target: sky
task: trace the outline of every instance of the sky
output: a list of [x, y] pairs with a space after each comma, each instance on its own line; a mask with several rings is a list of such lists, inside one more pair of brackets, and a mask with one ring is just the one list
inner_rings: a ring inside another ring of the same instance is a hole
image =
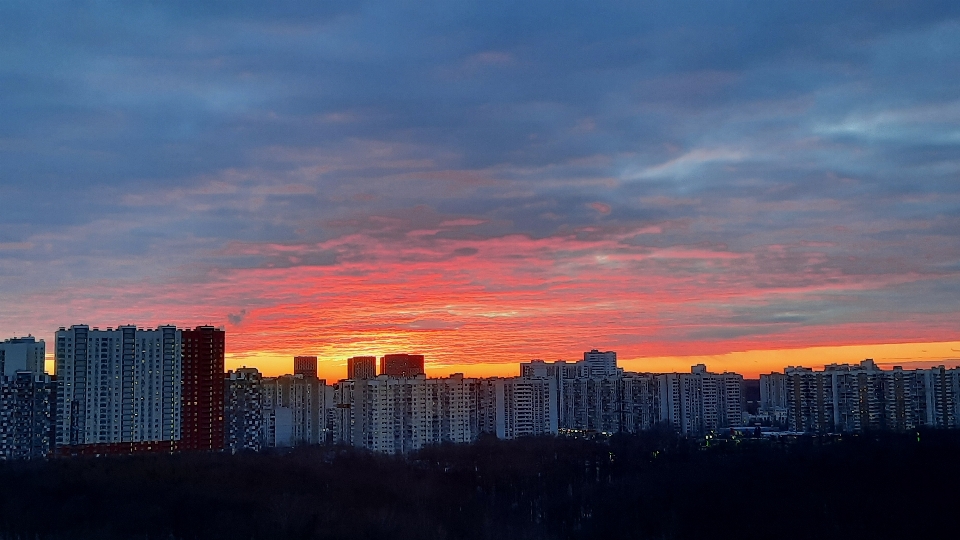
[[11, 1], [0, 3], [0, 337], [30, 334], [49, 340], [60, 325], [217, 325], [227, 329], [228, 367], [252, 364], [271, 376], [290, 371], [294, 354], [319, 355], [322, 376], [340, 378], [348, 356], [408, 351], [427, 355], [428, 373], [514, 374], [518, 362], [534, 358], [575, 360], [588, 349], [616, 350], [622, 366], [639, 371], [686, 371], [693, 362], [750, 375], [791, 365], [854, 362], [870, 355], [885, 363], [926, 363], [960, 358], [960, 4], [956, 2], [650, 2], [485, 2]]

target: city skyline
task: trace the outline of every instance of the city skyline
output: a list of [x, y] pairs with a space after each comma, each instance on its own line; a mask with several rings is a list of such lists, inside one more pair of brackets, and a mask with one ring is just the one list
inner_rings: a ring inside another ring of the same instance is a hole
[[318, 356], [320, 376], [343, 373], [349, 357], [399, 353], [424, 354], [428, 374], [508, 375], [519, 361], [574, 359], [585, 349], [616, 350], [623, 366], [636, 371], [681, 371], [696, 363], [753, 376], [793, 365], [817, 366], [874, 358], [880, 366], [950, 363], [960, 357], [960, 137], [959, 73], [960, 6], [947, 1], [878, 6], [849, 3], [822, 5], [549, 3], [400, 6], [384, 2], [314, 6], [126, 4], [93, 8], [13, 2], [0, 6], [0, 194], [0, 336], [34, 335], [50, 343], [56, 328], [83, 323], [102, 328], [124, 324], [226, 327], [228, 370], [245, 365], [279, 376], [294, 356]]
[[518, 372], [506, 377], [472, 377], [459, 373], [429, 377], [424, 370], [424, 355], [394, 353], [381, 356], [378, 371], [374, 355], [349, 358], [347, 378], [320, 379], [316, 355], [292, 358], [293, 373], [270, 377], [253, 367], [225, 368], [225, 330], [208, 325], [190, 329], [167, 325], [150, 328], [127, 325], [102, 329], [81, 324], [58, 329], [55, 341], [56, 375], [42, 373], [45, 342], [32, 337], [7, 339], [0, 343], [0, 459], [40, 459], [57, 456], [224, 451], [232, 453], [318, 444], [346, 445], [389, 454], [406, 454], [437, 445], [474, 443], [484, 434], [507, 440], [525, 437], [633, 434], [665, 429], [684, 437], [705, 437], [706, 445], [716, 435], [765, 437], [874, 432], [904, 432], [925, 428], [954, 429], [960, 424], [960, 367], [902, 368], [884, 369], [872, 359], [826, 366], [821, 370], [799, 365], [764, 375], [749, 384], [741, 373], [712, 371], [704, 364], [693, 365], [688, 372], [637, 373], [620, 365], [615, 351], [588, 350], [577, 361], [520, 361]]

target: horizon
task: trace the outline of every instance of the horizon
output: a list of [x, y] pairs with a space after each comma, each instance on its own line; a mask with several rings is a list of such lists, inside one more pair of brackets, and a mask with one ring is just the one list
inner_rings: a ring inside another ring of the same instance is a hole
[[[960, 341], [936, 343], [902, 343], [826, 346], [780, 349], [735, 351], [714, 355], [696, 355], [623, 358], [616, 349], [618, 365], [626, 371], [639, 372], [684, 372], [694, 365], [703, 364], [711, 371], [721, 372], [726, 371], [738, 373], [749, 379], [756, 379], [762, 374], [781, 371], [788, 367], [798, 366], [820, 369], [829, 364], [855, 364], [865, 359], [873, 359], [882, 370], [900, 366], [907, 368], [925, 368], [941, 365], [948, 367], [960, 367]], [[294, 356], [316, 356], [318, 360], [318, 372], [321, 379], [338, 380], [345, 378], [347, 358], [355, 356], [374, 356], [379, 360], [384, 354], [399, 353], [422, 354], [416, 350], [371, 351], [339, 357], [324, 357], [308, 351], [301, 351], [291, 354], [233, 353], [228, 349], [231, 335], [228, 331], [224, 370], [232, 370], [242, 367], [255, 367], [264, 375], [272, 377], [292, 373]], [[519, 374], [519, 363], [534, 360], [552, 361], [556, 360], [577, 361], [590, 347], [583, 351], [564, 355], [539, 355], [496, 362], [445, 364], [425, 357], [425, 369], [428, 376], [440, 377], [455, 373], [473, 377], [514, 376]], [[45, 368], [48, 373], [54, 374], [54, 352], [47, 352], [45, 356]], [[92, 328], [108, 329], [123, 325], [86, 325]], [[33, 337], [46, 343], [48, 339], [30, 334], [10, 337]], [[155, 328], [161, 325], [131, 325], [140, 328]], [[601, 347], [591, 347], [603, 351], [608, 349]], [[190, 327], [173, 324], [181, 329]], [[736, 370], [729, 366], [743, 366]]]

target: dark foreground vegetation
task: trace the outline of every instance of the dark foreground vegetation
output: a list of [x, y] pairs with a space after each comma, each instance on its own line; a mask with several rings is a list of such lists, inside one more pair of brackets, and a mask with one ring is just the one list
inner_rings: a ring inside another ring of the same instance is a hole
[[661, 433], [599, 441], [544, 437], [510, 442], [487, 440], [468, 446], [433, 448], [406, 459], [383, 457], [346, 449], [304, 448], [281, 455], [194, 455], [67, 459], [44, 462], [0, 464], [0, 539], [239, 539], [380, 538], [518, 539], [533, 538], [910, 538], [957, 537], [960, 533], [954, 517], [960, 476], [960, 432], [927, 432], [905, 436], [867, 436], [773, 442], [748, 439], [705, 446]]

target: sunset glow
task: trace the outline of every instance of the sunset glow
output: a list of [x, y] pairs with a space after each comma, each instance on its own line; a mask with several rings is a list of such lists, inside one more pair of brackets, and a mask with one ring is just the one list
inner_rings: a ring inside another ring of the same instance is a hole
[[[477, 12], [456, 4], [421, 11], [363, 4], [278, 14], [239, 4], [228, 14], [161, 6], [104, 8], [85, 23], [90, 35], [72, 33], [75, 14], [22, 5], [4, 16], [4, 81], [0, 134], [0, 334], [51, 337], [59, 326], [210, 324], [226, 327], [228, 367], [255, 366], [271, 376], [291, 371], [293, 355], [319, 355], [321, 377], [340, 379], [348, 356], [408, 352], [425, 354], [429, 374], [513, 375], [518, 362], [534, 358], [575, 360], [587, 349], [616, 350], [623, 368], [642, 371], [686, 371], [694, 362], [751, 376], [791, 365], [817, 366], [872, 357], [882, 363], [953, 362], [960, 357], [960, 139], [959, 72], [939, 68], [960, 63], [957, 15], [897, 5], [851, 16], [807, 5], [705, 7], [697, 12], [666, 6], [577, 7], [558, 13], [552, 3], [531, 2], [527, 9]], [[45, 20], [38, 34], [16, 20]]]

